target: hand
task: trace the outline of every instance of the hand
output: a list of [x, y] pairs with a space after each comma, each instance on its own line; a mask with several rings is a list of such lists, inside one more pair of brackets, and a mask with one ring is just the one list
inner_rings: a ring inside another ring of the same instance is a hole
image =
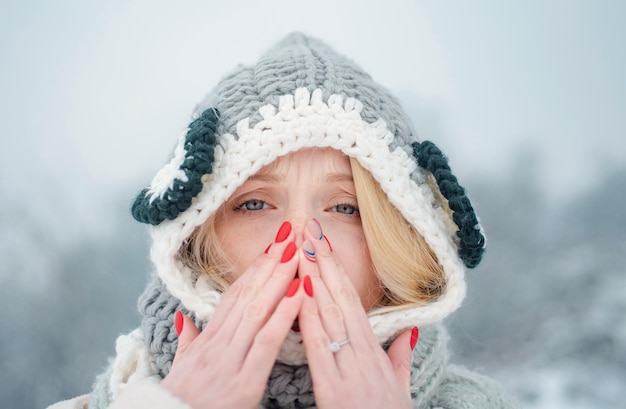
[[256, 408], [261, 401], [271, 369], [303, 302], [302, 291], [296, 291], [300, 283], [295, 277], [299, 258], [295, 256], [294, 232], [290, 232], [286, 240], [272, 243], [267, 254], [261, 254], [224, 294], [222, 301], [204, 330], [200, 333], [190, 318], [182, 316], [182, 330], [179, 335], [177, 351], [170, 372], [160, 384], [193, 408]]
[[[410, 369], [412, 350], [417, 339], [417, 329], [405, 331], [397, 337], [386, 353], [376, 340], [356, 289], [335, 258], [327, 242], [316, 238], [317, 234], [307, 231], [304, 236], [312, 243], [315, 250], [314, 263], [301, 256], [298, 274], [305, 279], [304, 287], [310, 296], [305, 298], [299, 317], [299, 321], [313, 383], [316, 403], [319, 408], [340, 408], [347, 407], [370, 408], [411, 408], [410, 388]], [[336, 352], [331, 352], [330, 343], [350, 340]]]

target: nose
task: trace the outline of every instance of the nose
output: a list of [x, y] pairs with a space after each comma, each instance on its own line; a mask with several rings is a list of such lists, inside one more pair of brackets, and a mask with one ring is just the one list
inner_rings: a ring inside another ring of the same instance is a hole
[[297, 247], [301, 247], [304, 240], [304, 230], [307, 224], [308, 220], [310, 220], [311, 216], [299, 215], [296, 217], [293, 216], [288, 219], [292, 223], [292, 227], [295, 234], [295, 243]]
[[304, 232], [309, 221], [314, 218], [322, 215], [318, 213], [321, 209], [319, 194], [321, 187], [317, 176], [313, 175], [317, 168], [311, 166], [310, 162], [306, 161], [302, 165], [296, 166], [285, 176], [284, 192], [285, 196], [282, 206], [284, 220], [288, 220], [292, 224], [292, 228], [295, 234], [295, 244], [300, 248], [305, 240], [304, 236]]
[[291, 222], [293, 230], [295, 234], [295, 242], [298, 247], [301, 247], [304, 240], [304, 231], [309, 221], [314, 217], [313, 210], [305, 204], [301, 203], [296, 206], [291, 206], [287, 211], [285, 215], [285, 219]]

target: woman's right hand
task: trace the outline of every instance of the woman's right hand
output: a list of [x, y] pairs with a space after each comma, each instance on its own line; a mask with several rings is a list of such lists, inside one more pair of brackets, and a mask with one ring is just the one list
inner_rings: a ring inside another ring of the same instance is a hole
[[204, 330], [200, 333], [190, 318], [177, 312], [177, 329], [180, 329], [177, 351], [170, 372], [160, 384], [193, 408], [256, 408], [261, 401], [269, 375], [284, 341], [301, 307], [303, 300], [299, 279], [295, 278], [299, 258], [294, 241], [294, 234], [291, 230], [286, 239], [273, 243], [266, 254], [261, 254], [224, 294], [221, 302]]

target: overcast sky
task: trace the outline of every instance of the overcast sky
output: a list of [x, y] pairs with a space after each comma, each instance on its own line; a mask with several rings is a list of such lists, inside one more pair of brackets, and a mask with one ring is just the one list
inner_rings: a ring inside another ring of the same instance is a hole
[[250, 63], [287, 32], [299, 30], [323, 39], [362, 65], [374, 78], [400, 96], [415, 119], [415, 126], [424, 139], [433, 139], [447, 153], [457, 174], [502, 171], [517, 151], [530, 148], [542, 153], [547, 189], [560, 197], [589, 185], [605, 163], [622, 163], [626, 157], [626, 63], [624, 50], [626, 3], [617, 0], [445, 1], [388, 0], [330, 1], [82, 1], [3, 1], [0, 5], [0, 132], [3, 147], [0, 152], [0, 184], [11, 199], [38, 201], [45, 216], [46, 200], [88, 219], [89, 201], [101, 201], [117, 189], [138, 190], [149, 182], [155, 172], [167, 161], [178, 134], [186, 127], [192, 108], [219, 79], [239, 63]]

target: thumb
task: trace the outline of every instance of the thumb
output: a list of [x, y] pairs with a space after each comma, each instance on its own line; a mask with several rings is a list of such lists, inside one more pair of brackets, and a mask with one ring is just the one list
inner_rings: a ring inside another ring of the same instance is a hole
[[186, 316], [179, 311], [177, 311], [175, 315], [175, 328], [178, 335], [178, 344], [176, 353], [174, 359], [174, 364], [182, 356], [199, 334], [199, 331], [196, 327], [192, 319]]
[[418, 333], [417, 327], [413, 327], [413, 329], [405, 331], [396, 338], [389, 348], [387, 353], [397, 379], [405, 391], [410, 395], [410, 374], [413, 350], [417, 341]]

